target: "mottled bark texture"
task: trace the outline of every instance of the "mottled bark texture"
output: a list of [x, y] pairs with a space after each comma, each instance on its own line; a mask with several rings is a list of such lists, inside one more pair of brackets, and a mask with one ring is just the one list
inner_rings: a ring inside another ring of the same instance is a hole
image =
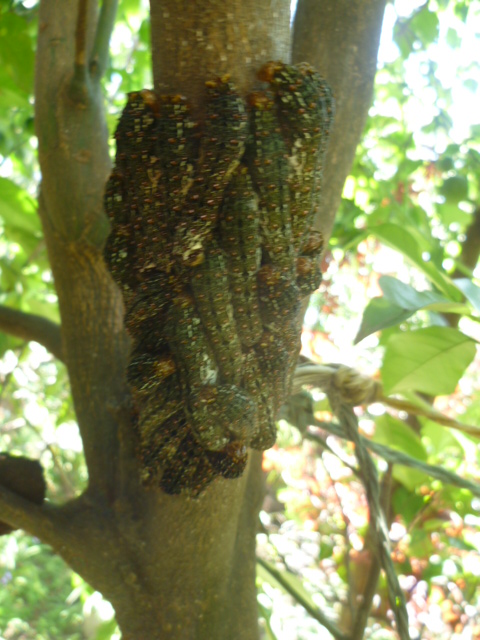
[[365, 124], [372, 97], [377, 55], [386, 0], [299, 0], [294, 23], [292, 50], [292, 61], [296, 63], [305, 61], [310, 63], [329, 81], [336, 103], [336, 111], [334, 127], [327, 152], [320, 209], [317, 219], [317, 228], [328, 238], [331, 232], [334, 220], [340, 201], [344, 183], [352, 165], [356, 148]]
[[[130, 344], [123, 326], [123, 308], [120, 294], [101, 257], [109, 226], [103, 211], [103, 191], [110, 169], [99, 75], [104, 66], [110, 19], [115, 2], [103, 0], [101, 21], [97, 20], [95, 1], [79, 0], [59, 5], [56, 0], [44, 0], [40, 3], [36, 90], [36, 122], [42, 178], [40, 210], [59, 299], [62, 322], [62, 355], [68, 368], [89, 474], [89, 487], [85, 494], [64, 506], [39, 505], [0, 485], [0, 521], [39, 536], [113, 604], [125, 639], [253, 639], [258, 637], [255, 586], [255, 535], [263, 491], [260, 452], [251, 452], [246, 472], [237, 480], [217, 479], [196, 499], [171, 495], [141, 486], [134, 448], [129, 392], [124, 378]], [[186, 94], [201, 118], [205, 81], [216, 75], [230, 73], [243, 95], [256, 88], [255, 71], [270, 59], [289, 62], [289, 0], [243, 0], [199, 2], [151, 0], [154, 79], [158, 93]], [[330, 149], [332, 169], [327, 169], [322, 229], [328, 230], [363, 122], [370, 94], [383, 2], [299, 2], [294, 51], [295, 62], [303, 58], [316, 65], [334, 87], [341, 120]], [[340, 115], [348, 103], [350, 117]], [[307, 14], [309, 26], [299, 18]]]
[[152, 54], [154, 89], [160, 94], [181, 94], [188, 97], [195, 109], [201, 113], [205, 97], [205, 80], [228, 74], [234, 81], [241, 94], [246, 95], [258, 84], [257, 73], [259, 68], [269, 60], [290, 61], [290, 3], [284, 0], [259, 1], [255, 0], [208, 0], [192, 2], [188, 0], [151, 0]]

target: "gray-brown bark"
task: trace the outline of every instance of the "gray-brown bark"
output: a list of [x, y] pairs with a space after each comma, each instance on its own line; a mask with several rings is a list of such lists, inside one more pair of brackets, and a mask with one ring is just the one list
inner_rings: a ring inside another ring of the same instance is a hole
[[372, 98], [379, 42], [386, 0], [301, 0], [298, 4], [294, 25], [292, 52], [292, 62], [297, 63], [303, 61], [310, 62], [330, 82], [336, 102], [336, 112], [334, 128], [328, 149], [323, 178], [323, 187], [320, 209], [316, 225], [326, 238], [330, 236], [335, 216], [339, 205], [344, 183], [353, 163], [355, 150], [363, 130]]
[[[102, 246], [109, 229], [102, 210], [102, 194], [110, 166], [98, 74], [99, 38], [95, 39], [96, 4], [87, 0], [69, 3], [59, 11], [55, 0], [43, 0], [40, 7], [36, 94], [36, 122], [43, 179], [40, 209], [62, 314], [63, 355], [67, 365], [89, 473], [89, 487], [85, 495], [63, 507], [36, 507], [0, 487], [0, 515], [7, 523], [24, 528], [50, 544], [75, 570], [113, 602], [125, 638], [253, 639], [258, 635], [255, 589], [255, 536], [262, 493], [261, 454], [252, 453], [244, 476], [237, 480], [217, 480], [196, 500], [144, 489], [139, 483], [129, 411], [129, 396], [124, 377], [129, 342], [124, 330], [121, 298], [102, 260]], [[183, 93], [193, 100], [200, 115], [204, 81], [215, 75], [229, 73], [245, 94], [256, 85], [255, 71], [266, 61], [289, 58], [289, 1], [250, 1], [191, 3], [168, 0], [151, 0], [155, 88], [164, 93]], [[344, 80], [335, 88], [340, 106], [349, 88], [348, 100], [366, 113], [367, 106], [362, 83], [352, 82], [360, 67], [351, 68], [351, 49], [339, 48], [336, 72]], [[358, 126], [333, 162], [344, 169], [353, 156], [359, 133]], [[305, 42], [329, 42], [331, 26], [324, 20], [316, 31], [303, 31]], [[326, 180], [323, 201], [338, 202], [343, 178]], [[363, 22], [362, 38], [377, 42], [380, 23], [378, 19]], [[368, 57], [361, 70], [371, 70], [375, 46], [359, 50], [358, 55]], [[319, 11], [331, 15], [338, 3], [333, 0], [317, 4]], [[79, 9], [85, 29], [78, 30]], [[293, 51], [297, 62], [300, 56], [298, 44]], [[312, 50], [304, 58], [315, 63]], [[330, 70], [319, 67], [327, 79]], [[323, 56], [327, 60], [329, 48], [325, 45]], [[350, 23], [341, 15], [341, 26]], [[336, 130], [340, 145], [342, 130]]]

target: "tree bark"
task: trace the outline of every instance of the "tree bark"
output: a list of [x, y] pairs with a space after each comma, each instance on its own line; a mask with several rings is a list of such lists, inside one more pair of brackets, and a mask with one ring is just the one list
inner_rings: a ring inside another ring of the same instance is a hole
[[386, 0], [299, 0], [294, 21], [292, 52], [292, 63], [305, 61], [311, 63], [328, 81], [332, 88], [336, 104], [335, 120], [325, 162], [320, 209], [315, 226], [323, 233], [325, 239], [329, 239], [340, 202], [344, 183], [352, 166], [356, 148], [361, 136], [371, 104], [381, 30]]
[[259, 85], [256, 74], [262, 65], [271, 60], [290, 61], [290, 3], [284, 0], [247, 0], [191, 2], [187, 0], [151, 0], [152, 61], [155, 90], [161, 94], [181, 94], [186, 96], [200, 115], [205, 95], [205, 81], [227, 74], [231, 77], [240, 93], [245, 95]]
[[[36, 121], [42, 177], [40, 209], [62, 316], [62, 355], [68, 368], [89, 474], [88, 492], [62, 507], [36, 506], [0, 487], [0, 516], [9, 525], [24, 528], [44, 540], [113, 604], [124, 639], [159, 638], [252, 640], [258, 636], [255, 584], [255, 536], [263, 492], [261, 453], [251, 452], [246, 472], [239, 480], [216, 480], [197, 499], [170, 495], [141, 486], [135, 454], [129, 394], [124, 375], [130, 343], [124, 329], [122, 299], [104, 264], [102, 253], [108, 227], [103, 210], [103, 190], [110, 169], [99, 73], [104, 68], [105, 42], [108, 38], [112, 1], [103, 0], [101, 21], [97, 18], [95, 2], [87, 0], [67, 3], [60, 13], [56, 0], [41, 0], [36, 81]], [[290, 49], [288, 0], [239, 0], [190, 3], [179, 0], [151, 0], [154, 83], [158, 93], [186, 94], [201, 118], [205, 81], [229, 73], [243, 95], [257, 86], [256, 71], [268, 60], [288, 61]], [[311, 56], [313, 39], [325, 43], [321, 59], [329, 60], [330, 47], [344, 37], [338, 31], [332, 44], [330, 30], [349, 23], [330, 0], [317, 6], [336, 22], [321, 21], [317, 31], [301, 27], [310, 52], [303, 55], [300, 45], [300, 21], [296, 27], [294, 58], [317, 62]], [[352, 63], [353, 48], [341, 46], [335, 66], [337, 103], [345, 105], [352, 80], [339, 81]], [[359, 125], [342, 146], [342, 165], [333, 150], [331, 162], [345, 174], [359, 137]], [[323, 199], [331, 208], [338, 201], [344, 178], [334, 172], [331, 181], [326, 180]], [[371, 69], [374, 45], [365, 45], [356, 54], [370, 59], [355, 72], [368, 73], [368, 96], [371, 91]], [[378, 42], [380, 19], [362, 21], [361, 38]], [[333, 210], [322, 218], [325, 231], [333, 218]], [[342, 143], [342, 126], [337, 125], [338, 145]], [[330, 70], [317, 65], [329, 80]]]

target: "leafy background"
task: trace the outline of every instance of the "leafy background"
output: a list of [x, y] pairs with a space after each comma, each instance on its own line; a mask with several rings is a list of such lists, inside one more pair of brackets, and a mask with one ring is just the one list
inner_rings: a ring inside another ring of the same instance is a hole
[[[480, 6], [472, 0], [438, 0], [421, 4], [413, 0], [398, 0], [387, 5], [382, 52], [376, 82], [375, 99], [344, 195], [324, 264], [325, 280], [312, 299], [305, 318], [303, 353], [314, 361], [345, 363], [382, 382], [385, 394], [396, 394], [415, 406], [428, 405], [463, 424], [480, 425], [479, 366], [476, 346], [479, 339], [480, 292], [476, 268], [480, 246], [480, 184], [479, 64]], [[316, 618], [318, 609], [333, 613], [341, 629], [348, 631], [375, 568], [368, 527], [368, 508], [363, 487], [353, 470], [354, 447], [327, 431], [332, 412], [321, 390], [309, 388], [317, 422], [302, 434], [292, 421], [280, 420], [278, 444], [264, 455], [268, 486], [258, 537], [258, 606], [264, 638], [291, 639], [331, 638]], [[413, 468], [376, 458], [390, 531], [392, 556], [407, 599], [412, 638], [468, 640], [480, 639], [480, 494]], [[57, 302], [36, 207], [39, 180], [33, 112], [33, 75], [38, 6], [35, 0], [14, 0], [0, 5], [0, 303], [59, 321]], [[0, 449], [39, 458], [47, 471], [48, 499], [61, 502], [75, 496], [86, 486], [86, 472], [64, 367], [39, 346], [0, 333]], [[0, 635], [4, 639], [119, 638], [111, 607], [38, 540], [19, 532], [0, 539]], [[358, 410], [361, 432], [373, 442], [479, 483], [479, 435], [439, 425], [438, 421], [376, 403]], [[104, 87], [111, 133], [128, 91], [151, 85], [147, 7], [139, 0], [121, 2]], [[380, 574], [371, 609], [359, 636], [379, 640], [395, 637], [384, 575]]]

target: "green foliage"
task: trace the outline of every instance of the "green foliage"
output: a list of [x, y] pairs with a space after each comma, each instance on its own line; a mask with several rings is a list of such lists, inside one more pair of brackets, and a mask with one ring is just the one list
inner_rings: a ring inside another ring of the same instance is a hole
[[453, 393], [460, 378], [475, 356], [476, 351], [475, 344], [472, 340], [460, 332], [447, 327], [429, 327], [408, 332], [392, 335], [387, 342], [382, 370], [382, 375], [385, 391], [391, 393], [408, 390], [414, 390], [435, 396], [445, 394]]
[[55, 640], [61, 638], [72, 640], [82, 640], [82, 607], [78, 597], [72, 597], [72, 586], [68, 570], [63, 561], [47, 547], [39, 543], [36, 539], [20, 534], [13, 534], [1, 539], [0, 544], [1, 571], [0, 608], [0, 634], [6, 638], [18, 638], [42, 640]]
[[[375, 100], [334, 227], [324, 284], [311, 303], [307, 317], [306, 354], [355, 366], [381, 378], [386, 394], [397, 394], [415, 406], [431, 409], [413, 391], [440, 397], [434, 404], [450, 416], [475, 426], [480, 424], [477, 348], [480, 302], [477, 263], [479, 248], [474, 232], [479, 218], [480, 193], [478, 104], [473, 101], [480, 74], [479, 63], [470, 56], [478, 41], [478, 8], [474, 3], [445, 0], [409, 8], [397, 1], [388, 6], [385, 26], [390, 52], [377, 73]], [[393, 556], [399, 573], [404, 575], [412, 610], [422, 612], [424, 624], [412, 612], [411, 637], [445, 640], [476, 632], [474, 612], [478, 606], [478, 569], [473, 577], [469, 567], [477, 567], [480, 550], [475, 532], [478, 525], [478, 502], [467, 489], [441, 482], [414, 468], [385, 462], [377, 457], [378, 471], [386, 487], [391, 483], [387, 508], [392, 518]], [[277, 496], [286, 501], [283, 513], [305, 524], [298, 526], [298, 539], [307, 527], [317, 529], [322, 542], [318, 565], [299, 555], [309, 568], [302, 575], [317, 575], [316, 593], [333, 584], [331, 566], [342, 582], [331, 586], [341, 604], [340, 622], [349, 620], [351, 606], [341, 588], [348, 588], [351, 600], [363, 593], [358, 576], [369, 576], [368, 547], [362, 501], [353, 474], [343, 463], [355, 464], [354, 452], [346, 442], [335, 442], [325, 433], [319, 432], [331, 449], [303, 450], [304, 467], [301, 473], [292, 445], [290, 467], [284, 454], [283, 488], [276, 477]], [[374, 406], [360, 414], [360, 424], [374, 441], [410, 457], [478, 482], [479, 457], [478, 438], [431, 421]], [[376, 590], [380, 603], [372, 607], [365, 637], [391, 637], [386, 619], [386, 585], [380, 579]], [[277, 539], [287, 526], [270, 515], [269, 525], [272, 557], [281, 557], [289, 568], [293, 557]], [[318, 419], [332, 419], [321, 397], [315, 403]], [[354, 349], [349, 346], [347, 335], [355, 336], [355, 316], [357, 327]], [[473, 107], [459, 116], [459, 103]], [[274, 607], [271, 615], [272, 627], [277, 630]]]

